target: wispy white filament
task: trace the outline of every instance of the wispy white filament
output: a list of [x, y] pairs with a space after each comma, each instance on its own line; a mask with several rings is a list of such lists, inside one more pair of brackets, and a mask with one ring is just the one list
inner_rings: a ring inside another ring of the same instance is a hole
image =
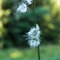
[[31, 0], [22, 0], [29, 5], [32, 4], [33, 1]]
[[17, 12], [24, 13], [26, 12], [28, 7], [27, 6], [25, 3], [23, 3], [17, 8]]
[[40, 43], [40, 32], [41, 34], [38, 24], [36, 24], [36, 27], [31, 28], [29, 32], [27, 34], [28, 40], [28, 44], [29, 42], [30, 47], [37, 47]]

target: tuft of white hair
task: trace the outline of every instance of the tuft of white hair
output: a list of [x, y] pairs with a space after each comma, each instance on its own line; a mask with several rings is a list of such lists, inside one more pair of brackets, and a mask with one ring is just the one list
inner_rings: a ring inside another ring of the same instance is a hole
[[37, 47], [40, 43], [39, 39], [38, 41], [34, 40], [29, 40], [28, 42], [31, 48], [33, 48]]
[[27, 34], [28, 42], [31, 48], [32, 47], [37, 47], [39, 45], [41, 40], [40, 41], [40, 36], [41, 32], [38, 24], [36, 24], [36, 27], [31, 28], [29, 32], [27, 33], [25, 34]]
[[26, 4], [25, 3], [21, 3], [17, 9], [17, 12], [24, 13], [26, 12], [28, 8]]

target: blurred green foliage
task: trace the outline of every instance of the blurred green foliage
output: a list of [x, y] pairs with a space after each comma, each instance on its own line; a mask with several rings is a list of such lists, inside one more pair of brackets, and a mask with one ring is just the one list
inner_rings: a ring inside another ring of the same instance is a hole
[[[31, 48], [25, 49], [19, 49], [11, 48], [13, 49], [10, 48], [6, 50], [0, 50], [0, 59], [3, 60], [38, 60], [37, 51], [37, 49], [29, 49]], [[60, 45], [50, 45], [48, 46], [40, 46], [40, 60], [60, 60], [60, 47], [59, 49]]]
[[[60, 25], [60, 9], [56, 3], [57, 0], [56, 1], [48, 0], [39, 0], [35, 1], [35, 8], [34, 6], [34, 2], [33, 4], [28, 7], [30, 7], [26, 13], [24, 14], [16, 13], [16, 10], [19, 5], [19, 4], [21, 0], [8, 0], [10, 1], [6, 0], [2, 0], [2, 7], [0, 11], [1, 11], [0, 16], [1, 14], [0, 25], [0, 42], [3, 44], [1, 46], [5, 47], [3, 48], [9, 47], [13, 47], [13, 46], [17, 47], [24, 46], [22, 47], [28, 46], [27, 42], [24, 36], [26, 33], [27, 32], [28, 32], [31, 27], [35, 25], [35, 20], [36, 18], [36, 23], [39, 24], [39, 25], [41, 29], [41, 34], [42, 32], [41, 37], [42, 42], [40, 42], [44, 44], [53, 43], [60, 43], [60, 27], [59, 29]], [[36, 13], [36, 17], [35, 15]]]

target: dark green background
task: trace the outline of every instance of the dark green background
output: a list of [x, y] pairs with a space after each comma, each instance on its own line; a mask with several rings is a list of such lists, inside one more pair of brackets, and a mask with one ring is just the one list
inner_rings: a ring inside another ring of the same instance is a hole
[[[33, 2], [29, 7], [28, 10], [25, 14], [18, 13], [16, 12], [17, 8], [18, 7], [21, 0], [1, 0], [3, 1], [2, 4], [2, 8], [3, 14], [1, 18], [1, 20], [3, 25], [4, 26], [0, 28], [0, 30], [2, 33], [2, 35], [0, 35], [0, 43], [3, 45], [0, 45], [2, 48], [15, 47], [21, 47], [19, 46], [23, 47], [21, 46], [26, 47], [28, 47], [28, 44], [25, 36], [24, 35], [29, 31], [31, 27], [35, 26], [36, 22], [38, 25], [39, 24], [41, 32], [41, 44], [58, 44], [60, 39], [60, 12], [59, 8], [55, 8], [58, 6], [56, 4], [56, 7], [53, 6], [55, 6], [55, 2], [54, 4], [51, 0], [34, 0], [35, 2], [35, 7]], [[35, 19], [36, 21], [35, 23]]]

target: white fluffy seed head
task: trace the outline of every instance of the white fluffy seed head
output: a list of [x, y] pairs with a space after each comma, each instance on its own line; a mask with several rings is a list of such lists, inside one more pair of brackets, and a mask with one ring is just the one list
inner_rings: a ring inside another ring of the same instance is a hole
[[31, 28], [29, 32], [26, 34], [28, 35], [30, 39], [35, 38], [39, 38], [40, 37], [40, 33], [42, 32], [40, 32], [38, 24], [36, 24], [36, 29], [35, 27]]
[[27, 34], [28, 40], [28, 44], [29, 42], [30, 47], [37, 47], [40, 43], [40, 32], [41, 34], [38, 24], [36, 24], [36, 27], [31, 28], [29, 32]]
[[26, 4], [25, 3], [21, 3], [17, 9], [17, 12], [24, 13], [26, 12], [28, 8]]
[[31, 0], [24, 0], [22, 1], [28, 4], [28, 5], [32, 4], [33, 1]]

